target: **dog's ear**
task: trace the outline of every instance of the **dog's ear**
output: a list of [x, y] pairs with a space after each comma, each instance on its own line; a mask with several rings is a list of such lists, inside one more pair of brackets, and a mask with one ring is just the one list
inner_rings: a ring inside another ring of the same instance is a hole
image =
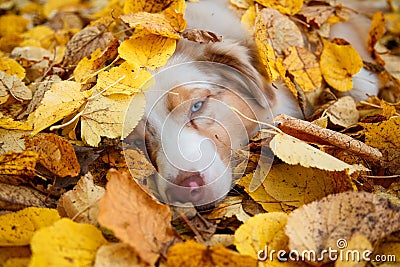
[[241, 72], [247, 79], [242, 79], [239, 77], [232, 77], [235, 75], [230, 75], [227, 73], [222, 73], [222, 76], [228, 78], [231, 82], [235, 81], [241, 83], [238, 89], [244, 93], [251, 96], [264, 108], [268, 107], [268, 102], [271, 106], [275, 101], [275, 95], [264, 68], [258, 58], [257, 52], [252, 45], [241, 45], [237, 43], [222, 42], [220, 43], [215, 43], [208, 45], [199, 60], [214, 62], [229, 66]]

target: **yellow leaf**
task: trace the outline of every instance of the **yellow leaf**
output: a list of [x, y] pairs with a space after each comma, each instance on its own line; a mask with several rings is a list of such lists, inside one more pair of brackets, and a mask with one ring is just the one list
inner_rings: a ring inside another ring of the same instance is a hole
[[90, 60], [87, 56], [81, 60], [80, 60], [73, 73], [74, 75], [75, 81], [79, 82], [83, 82], [90, 78], [93, 73], [94, 65], [96, 60], [102, 55], [102, 51], [100, 49], [96, 49], [90, 56]]
[[[346, 247], [342, 249], [341, 253], [344, 253], [341, 255], [354, 255], [354, 259], [352, 256], [346, 257], [339, 257], [339, 258], [335, 263], [335, 267], [362, 267], [366, 266], [367, 262], [366, 260], [361, 254], [362, 253], [368, 251], [373, 251], [373, 248], [371, 243], [365, 236], [361, 235], [355, 235], [349, 240], [347, 245]], [[357, 255], [352, 253], [355, 251], [359, 251], [361, 255], [355, 256]]]
[[[82, 139], [91, 146], [97, 146], [101, 140], [101, 136], [105, 136], [111, 138], [121, 137], [123, 133], [130, 133], [135, 127], [142, 117], [144, 112], [145, 102], [145, 97], [143, 93], [136, 93], [135, 95], [131, 96], [116, 94], [107, 97], [99, 95], [87, 103], [81, 118]], [[125, 116], [127, 117], [125, 121]]]
[[84, 104], [91, 93], [91, 91], [80, 92], [81, 86], [79, 83], [68, 81], [62, 81], [54, 84], [45, 94], [40, 105], [35, 111], [29, 115], [28, 119], [31, 118], [34, 124], [34, 129], [33, 133], [35, 134], [77, 111]]
[[284, 14], [293, 15], [294, 15], [300, 11], [303, 5], [303, 0], [272, 0], [274, 1], [268, 0], [257, 0], [255, 1], [266, 7], [277, 9], [279, 11]]
[[286, 163], [294, 165], [295, 164], [299, 164], [305, 167], [314, 167], [318, 168], [322, 170], [334, 171], [338, 171], [349, 170], [350, 174], [356, 171], [368, 171], [368, 169], [362, 166], [358, 165], [350, 165], [320, 150], [309, 145], [303, 141], [286, 134], [279, 133], [274, 136], [270, 143], [270, 146], [273, 153]]
[[373, 15], [368, 37], [367, 44], [367, 48], [370, 53], [374, 51], [375, 44], [379, 41], [384, 34], [386, 30], [386, 27], [385, 18], [382, 12], [380, 11], [378, 12], [377, 12]]
[[257, 14], [256, 13], [256, 9], [254, 5], [253, 5], [247, 9], [244, 13], [241, 18], [241, 23], [242, 23], [247, 26], [247, 27], [251, 32], [254, 31], [254, 27], [256, 19]]
[[58, 221], [51, 226], [43, 228], [36, 232], [31, 241], [32, 257], [29, 267], [54, 266], [93, 266], [98, 248], [105, 244], [107, 242], [102, 235], [101, 231], [92, 225], [76, 223], [68, 219], [65, 218]]
[[382, 152], [383, 156], [381, 160], [383, 167], [387, 168], [388, 171], [393, 174], [400, 174], [400, 142], [399, 144], [400, 136], [400, 117], [396, 116], [398, 117], [393, 117], [386, 121], [378, 123], [359, 123], [364, 128], [365, 138], [365, 142], [366, 144], [379, 149]]
[[173, 0], [169, 7], [168, 8], [168, 9], [175, 10], [179, 13], [185, 14], [184, 13], [186, 7], [186, 3], [185, 0]]
[[[147, 71], [142, 69], [138, 69], [133, 66], [127, 62], [123, 62], [120, 66], [111, 68], [109, 71], [104, 71], [99, 73], [97, 81], [97, 86], [101, 92], [104, 89], [109, 88], [101, 94], [105, 96], [115, 94], [120, 94], [131, 95], [138, 92], [144, 90], [143, 86], [151, 79], [152, 75]], [[119, 79], [121, 81], [115, 84]]]
[[55, 33], [50, 27], [42, 25], [39, 25], [23, 33], [22, 35], [25, 39], [20, 45], [21, 47], [25, 46], [29, 46], [28, 42], [36, 41], [38, 44], [38, 46], [42, 47], [47, 49], [54, 45], [55, 39]]
[[32, 237], [36, 231], [44, 227], [51, 225], [56, 221], [60, 219], [57, 210], [53, 209], [41, 208], [30, 207], [20, 211], [12, 213], [7, 214], [0, 216], [0, 223], [1, 227], [0, 232], [0, 246], [17, 246], [28, 245], [30, 242]]
[[353, 190], [352, 177], [345, 171], [336, 172], [320, 170], [316, 168], [303, 167], [298, 165], [278, 164], [274, 164], [270, 170], [262, 185], [253, 192], [249, 192], [249, 185], [251, 180], [255, 174], [251, 174], [244, 177], [237, 183], [244, 187], [246, 192], [248, 192], [252, 199], [261, 204], [264, 210], [269, 212], [278, 211], [283, 211], [287, 212], [303, 205], [322, 198], [330, 194]]
[[271, 81], [274, 81], [280, 76], [277, 70], [275, 65], [276, 59], [275, 52], [271, 45], [270, 45], [266, 39], [268, 35], [266, 25], [263, 21], [260, 16], [257, 16], [256, 21], [256, 25], [255, 38], [256, 44], [260, 57], [261, 61], [265, 68]]
[[166, 64], [167, 60], [171, 57], [175, 50], [176, 46], [176, 40], [170, 38], [159, 36], [152, 34], [146, 34], [144, 35], [134, 36], [127, 40], [123, 41], [120, 45], [118, 49], [119, 55], [124, 59], [138, 68], [143, 67], [151, 69], [155, 69], [162, 66]]
[[125, 14], [132, 13], [143, 12], [156, 13], [160, 12], [166, 8], [173, 2], [175, 1], [171, 0], [166, 0], [162, 1], [156, 0], [126, 0], [124, 6], [123, 10]]
[[181, 39], [180, 33], [186, 28], [186, 22], [181, 13], [178, 13], [169, 9], [162, 13], [156, 13], [138, 12], [138, 13], [122, 15], [120, 18], [131, 27], [137, 29], [141, 30], [145, 30], [152, 34], [166, 37], [176, 39]]
[[316, 57], [313, 53], [306, 49], [301, 47], [291, 47], [285, 51], [285, 58], [283, 64], [286, 68], [288, 72], [292, 75], [297, 84], [306, 92], [315, 90], [321, 87], [322, 77], [320, 69], [319, 64]]
[[17, 75], [20, 80], [23, 80], [25, 77], [26, 73], [24, 68], [16, 61], [7, 57], [0, 57], [0, 71], [3, 71], [9, 75]]
[[18, 152], [9, 151], [4, 154], [0, 155], [0, 175], [11, 175], [24, 176], [33, 177], [35, 174], [35, 170], [36, 164], [39, 158], [38, 153], [32, 151], [28, 151]]
[[352, 89], [353, 85], [352, 80], [352, 76], [360, 71], [363, 66], [362, 60], [357, 51], [349, 44], [342, 45], [323, 40], [324, 47], [321, 55], [320, 62], [321, 72], [326, 82], [335, 89], [341, 92], [346, 92]]
[[400, 137], [400, 117], [392, 117], [391, 119], [378, 123], [363, 123], [359, 124], [365, 129], [365, 143], [369, 145], [379, 149], [394, 148], [399, 149], [400, 145], [399, 143]]
[[12, 14], [8, 14], [0, 16], [0, 36], [4, 36], [13, 35], [24, 32], [29, 22], [29, 21], [21, 16], [19, 16]]
[[[273, 213], [258, 214], [248, 220], [237, 229], [234, 236], [235, 238], [234, 243], [239, 253], [249, 256], [257, 260], [261, 250], [263, 250], [267, 247], [269, 251], [274, 250], [278, 251], [281, 250], [288, 250], [288, 238], [285, 233], [285, 227], [288, 215], [282, 212], [271, 212]], [[278, 259], [267, 259], [273, 261]]]
[[222, 266], [231, 267], [252, 267], [257, 266], [256, 260], [246, 255], [241, 255], [233, 251], [226, 248], [220, 244], [211, 247], [207, 247], [194, 241], [187, 241], [187, 242], [174, 245], [168, 250], [167, 263], [167, 267], [190, 267], [194, 266], [211, 267], [224, 267]]
[[16, 130], [29, 131], [33, 129], [33, 122], [29, 120], [25, 122], [21, 121], [15, 121], [14, 119], [10, 118], [0, 118], [0, 127], [5, 129]]
[[230, 0], [230, 3], [235, 6], [242, 9], [247, 9], [252, 5], [253, 1], [249, 0]]
[[46, 17], [48, 17], [51, 13], [51, 12], [60, 8], [64, 6], [66, 6], [79, 5], [81, 1], [79, 0], [65, 0], [61, 1], [57, 0], [49, 0], [47, 1], [46, 1], [43, 7], [43, 12]]

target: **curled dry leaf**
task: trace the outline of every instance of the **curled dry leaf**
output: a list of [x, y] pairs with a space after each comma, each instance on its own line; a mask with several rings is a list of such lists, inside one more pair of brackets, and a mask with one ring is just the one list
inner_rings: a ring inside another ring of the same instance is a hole
[[101, 198], [104, 194], [105, 190], [103, 187], [95, 185], [93, 181], [93, 178], [90, 173], [82, 177], [78, 182], [74, 189], [69, 191], [62, 195], [62, 196], [59, 200], [57, 208], [61, 214], [74, 219], [74, 221], [82, 223], [87, 223], [95, 225], [97, 223], [98, 209], [98, 203]]
[[313, 5], [311, 6], [303, 6], [301, 10], [298, 14], [300, 17], [304, 17], [307, 24], [309, 24], [314, 27], [319, 28], [333, 15], [335, 11], [335, 7], [334, 7], [327, 5]]
[[[400, 230], [400, 207], [394, 205], [387, 199], [378, 197], [374, 194], [365, 192], [345, 192], [339, 194], [331, 195], [321, 200], [310, 203], [292, 212], [289, 216], [286, 228], [286, 233], [289, 237], [289, 248], [298, 251], [300, 255], [306, 250], [315, 252], [318, 257], [322, 256], [322, 250], [335, 249], [339, 249], [350, 241], [355, 235], [362, 235], [366, 237], [368, 241], [374, 242], [395, 231]], [[322, 263], [313, 259], [312, 254], [305, 254], [307, 261], [314, 264]], [[325, 253], [323, 262], [330, 262]]]
[[323, 128], [315, 124], [301, 120], [283, 114], [278, 116], [274, 119], [280, 129], [286, 133], [305, 141], [314, 143], [325, 144], [330, 144], [350, 151], [365, 158], [366, 159], [375, 162], [379, 162], [382, 157], [382, 153], [377, 149], [344, 134]]
[[210, 42], [221, 42], [222, 40], [222, 36], [219, 36], [212, 32], [203, 30], [195, 29], [186, 29], [182, 34], [182, 36], [188, 40], [203, 44], [204, 43], [206, 44]]
[[32, 91], [19, 79], [17, 75], [10, 75], [5, 72], [1, 71], [0, 72], [0, 89], [2, 92], [2, 96], [3, 96], [8, 92], [16, 99], [20, 101], [24, 101], [33, 99], [32, 98]]
[[31, 187], [20, 185], [16, 186], [3, 183], [0, 183], [0, 209], [5, 210], [15, 211], [20, 210], [24, 208], [31, 207], [39, 207], [43, 208], [50, 207], [55, 207], [55, 200], [43, 194], [41, 194], [36, 190]]
[[106, 48], [113, 39], [112, 33], [108, 32], [106, 25], [100, 23], [95, 26], [88, 26], [83, 29], [72, 37], [68, 42], [66, 46], [65, 57], [63, 63], [66, 66], [75, 65], [81, 60], [86, 57], [90, 56], [96, 49], [102, 50]]
[[137, 252], [141, 259], [149, 264], [154, 264], [160, 255], [164, 255], [169, 246], [178, 241], [177, 237], [170, 224], [171, 218], [171, 212], [168, 205], [162, 204], [157, 201], [143, 191], [136, 182], [131, 179], [126, 173], [120, 173], [115, 171], [111, 171], [109, 181], [106, 187], [107, 191], [101, 200], [98, 220], [101, 225], [110, 229], [123, 242], [131, 246]]
[[300, 30], [294, 22], [289, 19], [289, 17], [282, 14], [275, 9], [271, 8], [263, 8], [257, 17], [256, 22], [258, 24], [264, 24], [266, 28], [266, 34], [264, 38], [273, 48], [275, 52], [280, 56], [286, 48], [287, 49], [293, 46], [296, 47], [304, 47], [304, 43], [302, 34]]
[[356, 104], [354, 100], [351, 96], [345, 96], [340, 98], [334, 103], [327, 108], [326, 113], [332, 123], [336, 125], [344, 127], [348, 127], [355, 124], [359, 122], [359, 113], [356, 107]]
[[256, 260], [249, 256], [245, 255], [241, 255], [234, 251], [230, 250], [219, 244], [211, 247], [207, 247], [193, 241], [187, 241], [187, 242], [174, 245], [168, 250], [167, 265], [169, 267], [181, 267], [204, 266], [214, 266], [247, 267], [253, 267], [257, 265]]
[[305, 142], [286, 134], [277, 133], [271, 141], [270, 144], [271, 149], [275, 155], [285, 162], [292, 165], [299, 164], [304, 167], [314, 167], [322, 170], [333, 171], [342, 171], [347, 170], [351, 173], [358, 171], [368, 171], [368, 169], [362, 166], [358, 165], [350, 165], [318, 149], [309, 145]]
[[73, 146], [66, 140], [59, 136], [54, 134], [48, 134], [46, 133], [25, 140], [25, 145], [27, 150], [33, 151], [39, 154], [39, 163], [44, 167], [55, 175], [60, 177], [64, 177], [69, 176], [74, 177], [78, 175], [80, 171], [80, 166], [77, 159]]

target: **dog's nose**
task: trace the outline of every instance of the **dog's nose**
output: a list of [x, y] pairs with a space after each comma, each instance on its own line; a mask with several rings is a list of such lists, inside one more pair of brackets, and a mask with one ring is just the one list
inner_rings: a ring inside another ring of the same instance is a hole
[[168, 190], [167, 195], [170, 201], [177, 202], [185, 203], [189, 202], [196, 203], [200, 201], [204, 196], [204, 189], [203, 187], [205, 183], [203, 178], [199, 172], [190, 172], [180, 171], [177, 178], [175, 182], [176, 186], [174, 186]]

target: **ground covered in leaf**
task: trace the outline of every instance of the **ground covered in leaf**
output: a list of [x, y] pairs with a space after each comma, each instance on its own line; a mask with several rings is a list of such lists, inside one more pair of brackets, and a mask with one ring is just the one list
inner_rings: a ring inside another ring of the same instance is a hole
[[[399, 7], [396, 1], [367, 1], [372, 3], [385, 2], [388, 8], [381, 12], [364, 13], [372, 19], [367, 47], [376, 62], [366, 65], [353, 47], [343, 40], [326, 39], [331, 24], [347, 19], [352, 10], [330, 1], [301, 1], [230, 0], [232, 7], [252, 32], [263, 63], [272, 81], [283, 80], [297, 98], [302, 109], [314, 111], [305, 121], [282, 115], [275, 118], [276, 129], [259, 131], [248, 146], [236, 152], [236, 173], [242, 173], [230, 195], [215, 208], [199, 212], [192, 208], [176, 208], [160, 203], [148, 193], [152, 189], [141, 185], [149, 184], [155, 171], [140, 149], [133, 149], [121, 141], [137, 126], [144, 112], [146, 83], [151, 77], [150, 71], [164, 65], [175, 50], [176, 42], [183, 38], [202, 43], [220, 41], [221, 37], [201, 29], [187, 29], [184, 18], [185, 0], [148, 1], [138, 0], [82, 0], [14, 1], [0, 0], [0, 210], [0, 266], [400, 266], [400, 79], [399, 72], [400, 22]], [[337, 96], [352, 89], [352, 78], [363, 66], [376, 72], [384, 85], [379, 95], [357, 103], [349, 96]], [[264, 147], [270, 147], [275, 157], [272, 167], [262, 153]], [[131, 124], [123, 123], [127, 106], [132, 117]]]

